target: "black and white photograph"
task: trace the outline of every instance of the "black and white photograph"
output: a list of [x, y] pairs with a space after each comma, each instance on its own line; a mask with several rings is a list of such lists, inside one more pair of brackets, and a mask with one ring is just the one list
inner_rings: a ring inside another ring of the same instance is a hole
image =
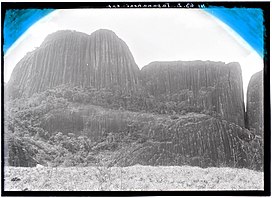
[[270, 2], [151, 2], [140, 2], [60, 3], [1, 2], [2, 22], [2, 87], [1, 139], [2, 151], [2, 195], [12, 195], [8, 192], [17, 192], [20, 196], [34, 191], [43, 192], [70, 191], [84, 192], [93, 191], [127, 191], [132, 192], [147, 191], [212, 192], [249, 192], [270, 195], [270, 101], [269, 33]]

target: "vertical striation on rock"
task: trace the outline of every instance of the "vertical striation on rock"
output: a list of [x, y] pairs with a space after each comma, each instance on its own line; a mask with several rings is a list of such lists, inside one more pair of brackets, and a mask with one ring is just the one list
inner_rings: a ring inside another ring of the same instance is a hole
[[248, 86], [247, 93], [247, 99], [246, 118], [247, 128], [251, 130], [255, 130], [257, 135], [259, 135], [263, 136], [264, 124], [264, 114], [263, 99], [264, 101], [263, 94], [263, 71], [262, 71], [255, 73], [251, 78]]
[[[43, 128], [51, 132], [54, 131], [60, 131], [64, 134], [71, 133], [74, 128], [77, 136], [83, 134], [90, 138], [93, 142], [108, 142], [107, 137], [112, 136], [112, 143], [120, 144], [120, 154], [124, 156], [117, 157], [113, 162], [121, 166], [128, 166], [137, 164], [148, 165], [182, 165], [186, 164], [204, 167], [216, 166], [246, 167], [250, 162], [247, 156], [253, 154], [247, 148], [245, 140], [241, 139], [241, 135], [245, 135], [249, 132], [242, 127], [230, 122], [212, 117], [208, 115], [195, 113], [190, 113], [186, 115], [181, 115], [178, 119], [173, 120], [167, 115], [157, 115], [146, 113], [133, 112], [117, 110], [109, 110], [99, 107], [89, 105], [83, 109], [77, 108], [75, 114], [68, 109], [52, 113], [50, 117], [44, 116], [45, 119]], [[127, 143], [129, 148], [123, 147]], [[73, 123], [72, 120], [81, 120]]]
[[30, 96], [34, 93], [40, 92], [62, 84], [69, 84], [73, 86], [88, 87], [92, 86], [98, 88], [108, 88], [112, 86], [117, 86], [126, 91], [135, 91], [139, 82], [139, 70], [127, 45], [110, 30], [98, 30], [90, 35], [73, 31], [59, 31], [48, 36], [39, 48], [28, 54], [16, 65], [11, 78], [8, 84], [8, 91], [16, 95], [20, 96], [24, 93], [26, 96]]
[[222, 118], [235, 123], [243, 127], [244, 125], [244, 107], [242, 74], [240, 66], [238, 63], [233, 63], [225, 64], [221, 62], [201, 61], [178, 61], [174, 62], [154, 62], [144, 67], [141, 71], [144, 85], [149, 92], [156, 97], [159, 97], [166, 94], [172, 100], [176, 100], [181, 108], [196, 108], [203, 112], [215, 112], [221, 116]]
[[[20, 106], [18, 112], [23, 107], [22, 115], [27, 111], [43, 130], [53, 136], [60, 133], [67, 136], [71, 133], [77, 136], [86, 136], [96, 145], [92, 148], [102, 152], [110, 144], [115, 145], [117, 150], [109, 149], [114, 155], [114, 163], [121, 166], [137, 164], [148, 165], [196, 165], [204, 167], [213, 166], [247, 167], [251, 165], [253, 159], [258, 161], [257, 155], [262, 148], [257, 140], [253, 138], [251, 132], [245, 128], [263, 131], [262, 74], [258, 73], [253, 76], [250, 82], [247, 95], [248, 99], [246, 125], [243, 92], [242, 72], [239, 64], [207, 61], [192, 61], [154, 62], [146, 66], [140, 72], [127, 45], [110, 30], [99, 30], [89, 35], [73, 31], [62, 31], [49, 35], [39, 48], [28, 54], [18, 63], [13, 72], [6, 91], [14, 98], [25, 96], [25, 105]], [[16, 166], [34, 166], [36, 162], [31, 160], [29, 153], [34, 155], [39, 148], [33, 147], [34, 143], [16, 137], [10, 139], [6, 147], [10, 148], [10, 164]], [[30, 119], [26, 117], [18, 116], [23, 119]], [[19, 161], [16, 156], [22, 156]]]
[[85, 75], [85, 82], [95, 87], [100, 88], [114, 86], [121, 86], [128, 90], [133, 89], [137, 86], [138, 82], [139, 69], [135, 62], [133, 57], [128, 47], [125, 42], [120, 39], [116, 36], [114, 32], [107, 30], [98, 30], [91, 34], [90, 38], [87, 45], [85, 59], [87, 71], [90, 75]]

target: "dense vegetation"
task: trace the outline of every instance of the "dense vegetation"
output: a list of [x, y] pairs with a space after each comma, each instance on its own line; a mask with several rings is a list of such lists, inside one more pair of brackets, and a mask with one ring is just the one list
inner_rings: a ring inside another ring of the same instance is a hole
[[[48, 106], [44, 107], [49, 110], [53, 107], [54, 109], [56, 104], [52, 104], [51, 100], [54, 100], [55, 103], [63, 103], [64, 106], [68, 102], [75, 102], [83, 104], [90, 104], [97, 105], [108, 108], [117, 109], [125, 109], [131, 111], [143, 111], [161, 114], [184, 114], [188, 112], [192, 112], [203, 113], [216, 116], [221, 116], [216, 112], [215, 105], [213, 109], [205, 110], [197, 104], [198, 98], [195, 98], [193, 91], [186, 89], [180, 91], [175, 93], [169, 94], [163, 94], [159, 96], [155, 97], [139, 87], [137, 92], [132, 92], [122, 91], [122, 88], [117, 86], [113, 86], [109, 88], [97, 89], [93, 87], [82, 88], [80, 87], [75, 87], [67, 85], [62, 85], [52, 89], [39, 93], [34, 94], [29, 101], [29, 105], [35, 106], [43, 101]], [[204, 97], [212, 92], [214, 88], [212, 87], [205, 88], [207, 89], [202, 88], [199, 92], [200, 97]], [[9, 99], [15, 99], [17, 95], [13, 93], [9, 94]], [[24, 100], [28, 97], [22, 97], [21, 101]], [[48, 100], [44, 100], [45, 97]]]
[[[70, 103], [77, 103], [90, 104], [90, 100], [93, 104], [115, 108], [121, 108], [120, 95], [111, 95], [110, 91], [102, 90], [100, 91], [92, 89], [88, 91], [81, 89], [77, 87], [71, 88], [67, 86], [62, 86], [38, 94], [34, 94], [32, 97], [28, 98], [25, 97], [6, 101], [5, 106], [5, 137], [6, 155], [9, 165], [18, 166], [35, 166], [36, 164], [40, 164], [52, 166], [70, 166], [83, 165], [81, 166], [94, 165], [100, 163], [97, 158], [97, 151], [101, 150], [108, 150], [114, 148], [118, 144], [105, 142], [108, 136], [112, 135], [106, 134], [97, 142], [92, 141], [87, 137], [83, 135], [78, 135], [77, 131], [67, 134], [57, 131], [50, 133], [42, 127], [41, 117], [54, 109], [64, 110]], [[133, 103], [130, 103], [131, 108], [133, 108]], [[123, 136], [120, 132], [119, 136]]]
[[[66, 133], [63, 131], [47, 131], [43, 125], [43, 121], [41, 118], [53, 111], [64, 111], [76, 104], [85, 105], [94, 105], [103, 107], [109, 109], [115, 109], [132, 111], [136, 112], [171, 115], [172, 120], [178, 119], [179, 115], [183, 115], [189, 112], [193, 112], [212, 115], [218, 117], [215, 111], [204, 111], [193, 106], [190, 106], [190, 100], [187, 99], [193, 94], [189, 91], [183, 91], [180, 93], [158, 97], [156, 99], [143, 91], [136, 94], [131, 94], [125, 93], [117, 88], [99, 90], [92, 88], [71, 87], [67, 85], [63, 85], [34, 95], [29, 98], [25, 97], [5, 100], [5, 135], [6, 157], [9, 164], [13, 166], [34, 166], [37, 164], [42, 164], [46, 166], [78, 166], [101, 165], [128, 165], [122, 159], [122, 153], [130, 150], [133, 142], [133, 148], [140, 148], [146, 144], [147, 139], [139, 133], [141, 129], [140, 123], [136, 121], [126, 128], [121, 129], [116, 133], [106, 132], [97, 141], [86, 135], [84, 131], [73, 131]], [[242, 148], [247, 155], [246, 160], [249, 168], [257, 170], [262, 170], [263, 159], [263, 147], [261, 139], [255, 139], [251, 143], [244, 142]], [[195, 159], [181, 155], [182, 164], [186, 164], [190, 165], [194, 164]], [[160, 131], [163, 126], [162, 122], [160, 125], [156, 126]], [[202, 162], [195, 165], [208, 165]], [[127, 132], [133, 128], [133, 132], [129, 134]], [[119, 158], [119, 163], [115, 160]], [[225, 166], [224, 164], [219, 166]]]

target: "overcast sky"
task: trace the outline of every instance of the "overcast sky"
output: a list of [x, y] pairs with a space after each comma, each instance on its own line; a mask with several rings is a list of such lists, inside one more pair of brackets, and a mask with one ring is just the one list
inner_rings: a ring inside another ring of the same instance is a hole
[[129, 47], [139, 68], [141, 68], [153, 61], [199, 60], [223, 61], [227, 63], [235, 61], [240, 63], [242, 68], [245, 91], [250, 78], [255, 72], [260, 71], [263, 67], [263, 60], [242, 38], [226, 25], [214, 17], [202, 10], [198, 9], [72, 9], [68, 10], [58, 10], [53, 12], [36, 23], [22, 36], [16, 42], [7, 52], [4, 58], [4, 68], [5, 82], [8, 82], [12, 71], [17, 62], [28, 52], [39, 46], [47, 35], [56, 31], [68, 29], [83, 32], [89, 34], [100, 28], [113, 30]]

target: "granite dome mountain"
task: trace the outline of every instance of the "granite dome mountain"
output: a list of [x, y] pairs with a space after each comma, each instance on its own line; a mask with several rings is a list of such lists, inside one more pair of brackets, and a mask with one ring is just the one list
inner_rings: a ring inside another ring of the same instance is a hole
[[[180, 165], [187, 164], [205, 167], [214, 166], [248, 167], [254, 169], [262, 169], [262, 139], [255, 138], [255, 133], [253, 129], [256, 125], [247, 123], [260, 118], [251, 118], [255, 111], [255, 103], [251, 102], [246, 113], [244, 103], [242, 73], [239, 63], [229, 63], [206, 61], [188, 61], [154, 62], [139, 69], [127, 45], [113, 32], [109, 30], [98, 30], [90, 35], [73, 31], [59, 31], [48, 36], [39, 48], [29, 53], [17, 64], [7, 85], [6, 92], [9, 98], [7, 113], [9, 117], [6, 126], [6, 132], [12, 136], [7, 140], [8, 160], [11, 165], [18, 166], [32, 166], [38, 163], [44, 164], [48, 162], [60, 165], [68, 162], [75, 165], [79, 163], [87, 165], [99, 162], [111, 165], [125, 166], [137, 164], [148, 165]], [[34, 139], [43, 142], [42, 146], [34, 144]], [[255, 91], [251, 91], [250, 94], [254, 100]], [[52, 148], [56, 147], [61, 150], [62, 154]], [[72, 155], [81, 155], [76, 160]], [[262, 113], [263, 109], [258, 107], [258, 112]], [[258, 134], [263, 129], [258, 126]]]
[[90, 35], [74, 31], [59, 31], [48, 36], [39, 48], [27, 54], [16, 66], [13, 72], [8, 86], [15, 87], [20, 91], [19, 96], [22, 92], [28, 96], [62, 84], [69, 84], [82, 87], [92, 86], [96, 88], [104, 88], [112, 86], [120, 86], [128, 91], [134, 91], [139, 83], [139, 69], [135, 62], [133, 57], [126, 44], [112, 31], [102, 29], [94, 32]]

